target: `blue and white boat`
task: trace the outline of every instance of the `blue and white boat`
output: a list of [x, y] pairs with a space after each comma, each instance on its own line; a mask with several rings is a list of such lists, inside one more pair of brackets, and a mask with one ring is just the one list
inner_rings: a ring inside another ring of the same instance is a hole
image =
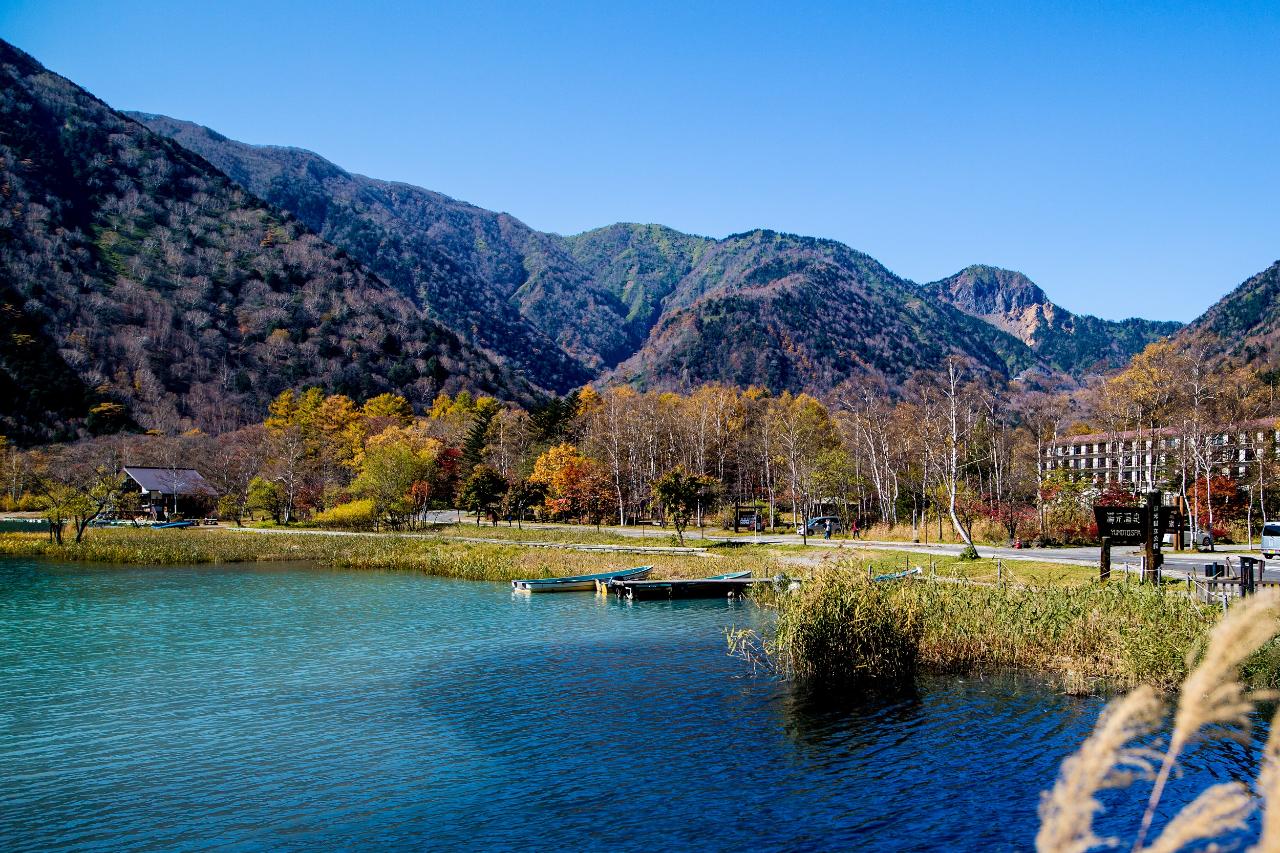
[[645, 577], [653, 570], [652, 565], [595, 574], [555, 578], [516, 580], [511, 581], [514, 590], [529, 593], [552, 592], [587, 591], [596, 589], [596, 581], [607, 582], [614, 579], [628, 579], [637, 580]]

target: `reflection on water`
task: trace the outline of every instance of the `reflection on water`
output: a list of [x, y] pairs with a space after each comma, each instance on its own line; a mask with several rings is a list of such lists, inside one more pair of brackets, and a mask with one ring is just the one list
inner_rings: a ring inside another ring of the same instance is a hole
[[[299, 566], [147, 569], [92, 568], [14, 561], [0, 564], [0, 848], [12, 850], [429, 848], [822, 850], [829, 849], [1026, 849], [1035, 833], [1038, 796], [1093, 723], [1101, 700], [1061, 696], [1022, 676], [978, 679], [923, 677], [906, 692], [817, 694], [780, 685], [726, 654], [725, 626], [753, 624], [762, 617], [748, 604], [715, 601], [621, 603], [583, 594], [512, 596], [506, 586], [391, 574], [328, 571]], [[1249, 777], [1258, 751], [1256, 741], [1199, 747], [1169, 798], [1175, 806], [1214, 781]], [[1114, 796], [1102, 827], [1126, 833], [1136, 817], [1133, 802]]]

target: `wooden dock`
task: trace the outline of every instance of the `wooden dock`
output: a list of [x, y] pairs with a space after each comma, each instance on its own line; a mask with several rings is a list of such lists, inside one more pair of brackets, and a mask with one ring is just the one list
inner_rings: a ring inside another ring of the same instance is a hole
[[772, 584], [773, 578], [704, 578], [699, 579], [665, 580], [612, 580], [606, 585], [597, 586], [599, 590], [609, 592], [630, 600], [656, 600], [741, 597], [755, 584]]

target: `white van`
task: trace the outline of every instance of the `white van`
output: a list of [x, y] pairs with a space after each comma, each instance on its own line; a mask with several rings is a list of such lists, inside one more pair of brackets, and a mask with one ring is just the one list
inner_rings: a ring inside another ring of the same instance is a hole
[[1266, 523], [1263, 528], [1261, 540], [1261, 550], [1264, 558], [1272, 558], [1280, 554], [1280, 523]]

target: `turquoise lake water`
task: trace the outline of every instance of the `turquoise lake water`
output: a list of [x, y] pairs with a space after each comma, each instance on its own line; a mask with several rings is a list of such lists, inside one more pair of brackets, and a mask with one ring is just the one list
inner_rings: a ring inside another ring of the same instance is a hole
[[[726, 654], [725, 626], [754, 624], [763, 617], [750, 605], [721, 602], [621, 603], [583, 594], [515, 596], [504, 586], [403, 574], [333, 571], [306, 566], [151, 568], [90, 567], [0, 560], [0, 850], [82, 850], [583, 849], [622, 850], [1028, 849], [1035, 832], [1038, 796], [1092, 725], [1102, 701], [1060, 696], [1025, 678], [922, 678], [914, 692], [890, 697], [801, 695]], [[1201, 748], [1167, 798], [1174, 807], [1213, 781], [1251, 777], [1257, 742]], [[1116, 798], [1101, 825], [1122, 830], [1135, 820], [1133, 803]]]

